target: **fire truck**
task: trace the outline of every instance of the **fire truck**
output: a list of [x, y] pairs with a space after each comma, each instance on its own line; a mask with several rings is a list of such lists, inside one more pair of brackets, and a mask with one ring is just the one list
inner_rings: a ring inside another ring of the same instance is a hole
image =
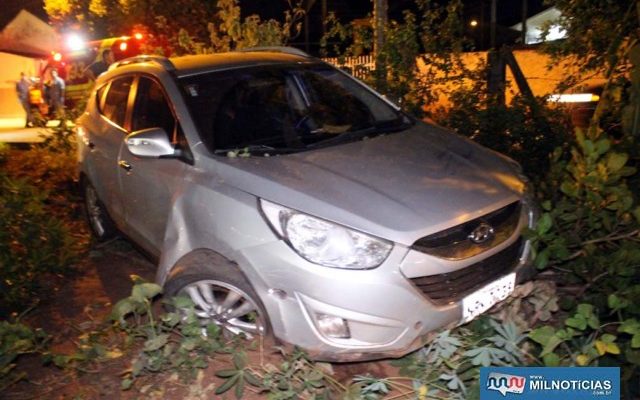
[[55, 68], [60, 76], [65, 82], [65, 106], [69, 108], [73, 107], [84, 98], [85, 94], [93, 85], [93, 81], [86, 72], [87, 67], [102, 58], [102, 54], [105, 50], [110, 49], [115, 61], [141, 54], [144, 35], [137, 33], [132, 36], [113, 37], [89, 42], [78, 45], [76, 49], [63, 52], [54, 52], [43, 62], [39, 72], [39, 78], [30, 91], [30, 101], [32, 108], [36, 109], [45, 117], [49, 114], [50, 102], [47, 95], [48, 87], [51, 81], [51, 70]]

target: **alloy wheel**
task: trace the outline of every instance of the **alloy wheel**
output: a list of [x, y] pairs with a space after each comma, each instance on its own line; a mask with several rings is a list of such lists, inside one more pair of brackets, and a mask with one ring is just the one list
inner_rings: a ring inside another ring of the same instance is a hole
[[237, 335], [244, 334], [248, 339], [252, 339], [256, 336], [264, 334], [266, 325], [261, 310], [248, 294], [242, 290], [227, 283], [215, 280], [200, 280], [184, 287], [178, 295], [189, 295], [195, 306], [195, 314], [200, 320], [203, 326], [212, 322], [222, 328], [225, 334]]

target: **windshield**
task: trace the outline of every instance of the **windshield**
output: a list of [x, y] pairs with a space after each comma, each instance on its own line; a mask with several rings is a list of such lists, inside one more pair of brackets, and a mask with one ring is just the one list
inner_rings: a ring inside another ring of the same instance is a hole
[[345, 142], [404, 129], [412, 122], [403, 114], [372, 93], [368, 89], [334, 68], [323, 64], [306, 65], [266, 66], [215, 72], [180, 78], [180, 83], [202, 139], [210, 151], [219, 154], [244, 149], [255, 154], [296, 152]]

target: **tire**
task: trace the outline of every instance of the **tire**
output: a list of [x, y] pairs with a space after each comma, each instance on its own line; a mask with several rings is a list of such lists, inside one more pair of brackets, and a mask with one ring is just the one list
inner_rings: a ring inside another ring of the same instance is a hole
[[99, 241], [105, 241], [113, 237], [117, 234], [117, 230], [105, 207], [98, 197], [97, 192], [91, 183], [87, 179], [83, 179], [83, 193], [85, 213], [91, 231], [94, 237]]
[[[219, 326], [222, 330], [223, 335], [229, 338], [242, 334], [248, 339], [253, 339], [258, 336], [269, 336], [269, 325], [267, 315], [258, 296], [236, 265], [231, 263], [202, 265], [202, 261], [208, 258], [210, 262], [215, 258], [205, 257], [196, 257], [195, 263], [183, 265], [179, 268], [179, 272], [170, 278], [165, 285], [165, 298], [171, 298], [175, 296], [189, 296], [195, 305], [196, 315], [204, 326], [213, 323]], [[186, 313], [186, 310], [179, 310], [179, 312]]]

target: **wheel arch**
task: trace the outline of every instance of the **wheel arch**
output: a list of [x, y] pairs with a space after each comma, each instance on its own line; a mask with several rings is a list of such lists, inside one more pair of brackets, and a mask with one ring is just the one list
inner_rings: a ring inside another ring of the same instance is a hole
[[204, 273], [211, 272], [213, 268], [232, 270], [242, 275], [245, 280], [249, 281], [238, 265], [221, 254], [211, 249], [203, 248], [198, 248], [182, 256], [164, 276], [158, 277], [158, 283], [163, 286], [169, 281], [180, 275], [187, 273]]

